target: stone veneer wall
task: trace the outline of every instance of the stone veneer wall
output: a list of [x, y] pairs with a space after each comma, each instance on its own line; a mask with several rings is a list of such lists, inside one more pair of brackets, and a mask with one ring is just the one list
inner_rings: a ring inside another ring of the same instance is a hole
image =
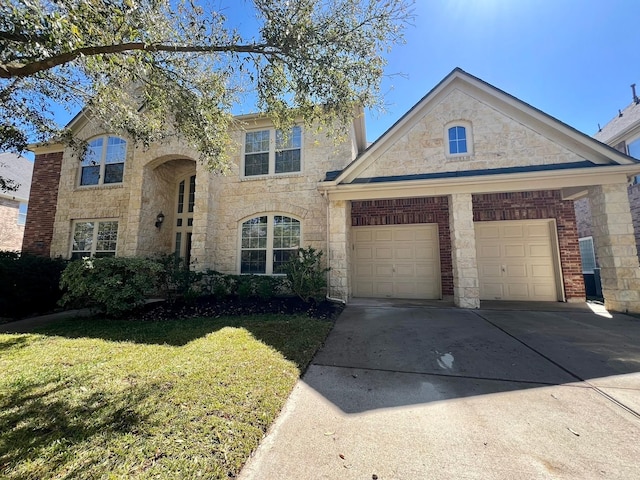
[[593, 229], [590, 204], [588, 197], [585, 197], [574, 201], [574, 207], [576, 215], [576, 220], [579, 238], [588, 237], [593, 235]]
[[23, 252], [44, 256], [50, 256], [54, 227], [54, 222], [57, 210], [58, 191], [60, 179], [63, 151], [36, 155], [33, 172], [27, 216], [22, 247]]
[[474, 221], [524, 220], [531, 219], [556, 219], [561, 263], [566, 299], [585, 299], [585, 294], [578, 240], [578, 234], [573, 201], [563, 201], [559, 191], [535, 191], [533, 192], [523, 192], [473, 195], [474, 215]]
[[17, 251], [21, 250], [24, 232], [24, 225], [18, 225], [17, 221], [18, 219], [19, 206], [20, 202], [9, 198], [4, 198], [0, 197], [0, 250]]
[[351, 201], [351, 226], [386, 225], [399, 225], [429, 223], [438, 223], [442, 296], [453, 296], [453, 276], [449, 220], [449, 203], [447, 197], [421, 197], [415, 198], [381, 200]]
[[635, 184], [628, 187], [628, 193], [631, 213], [634, 230], [636, 245], [640, 259], [640, 184]]

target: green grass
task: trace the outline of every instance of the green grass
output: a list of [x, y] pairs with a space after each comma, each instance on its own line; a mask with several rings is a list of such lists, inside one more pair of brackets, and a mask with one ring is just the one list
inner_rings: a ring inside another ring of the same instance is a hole
[[253, 317], [179, 320], [149, 323], [125, 321], [77, 319], [58, 322], [31, 334], [0, 334], [0, 479], [181, 478], [227, 479], [236, 475], [280, 410], [296, 381], [331, 328], [330, 323], [302, 317], [257, 316]]

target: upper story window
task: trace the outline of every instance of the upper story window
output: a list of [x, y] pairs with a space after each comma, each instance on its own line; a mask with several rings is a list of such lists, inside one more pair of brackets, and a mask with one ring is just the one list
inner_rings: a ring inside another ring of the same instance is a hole
[[97, 138], [89, 142], [85, 156], [81, 163], [80, 185], [96, 185], [122, 183], [126, 153], [126, 141], [122, 138], [111, 136], [106, 136]]
[[300, 221], [287, 216], [270, 214], [252, 218], [242, 223], [241, 230], [240, 274], [274, 274], [283, 273], [283, 266], [297, 251], [300, 246], [301, 232], [301, 226]]
[[245, 137], [244, 159], [243, 172], [245, 177], [291, 173], [301, 171], [302, 151], [302, 132], [301, 127], [294, 127], [286, 134], [278, 130], [270, 129], [246, 132]]
[[21, 202], [20, 204], [19, 202], [19, 207], [17, 221], [17, 225], [23, 226], [26, 224], [26, 220], [28, 205], [27, 203]]
[[468, 156], [472, 154], [472, 148], [471, 125], [466, 122], [456, 122], [448, 125], [445, 129], [445, 133], [447, 141], [446, 146], [446, 152], [447, 156]]
[[639, 138], [629, 143], [628, 143], [627, 147], [628, 155], [633, 157], [637, 159], [640, 159], [640, 138]]
[[73, 229], [73, 235], [71, 251], [71, 260], [80, 259], [84, 257], [98, 257], [115, 256], [118, 230], [118, 222], [115, 220], [83, 220], [74, 222]]

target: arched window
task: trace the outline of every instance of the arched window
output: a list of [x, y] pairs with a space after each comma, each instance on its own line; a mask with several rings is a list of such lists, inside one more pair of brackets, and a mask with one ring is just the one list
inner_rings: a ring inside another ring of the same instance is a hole
[[456, 120], [451, 122], [450, 122], [444, 126], [445, 147], [445, 155], [448, 157], [467, 157], [473, 155], [474, 151], [473, 142], [473, 133], [471, 123], [465, 120]]
[[460, 154], [465, 154], [468, 152], [467, 143], [467, 137], [466, 128], [463, 126], [455, 126], [448, 129], [449, 154], [453, 155]]
[[287, 216], [275, 214], [268, 214], [249, 219], [241, 224], [240, 274], [276, 274], [283, 273], [282, 266], [295, 254], [301, 243], [301, 225], [300, 221]]
[[94, 139], [90, 141], [84, 157], [81, 163], [80, 181], [80, 185], [92, 185], [113, 184], [122, 183], [126, 153], [127, 141], [121, 138], [113, 136], [102, 136]]

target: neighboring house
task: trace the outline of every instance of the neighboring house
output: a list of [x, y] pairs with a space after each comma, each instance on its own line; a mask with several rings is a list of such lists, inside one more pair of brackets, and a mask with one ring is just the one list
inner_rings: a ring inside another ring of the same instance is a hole
[[[632, 102], [594, 135], [594, 138], [636, 159], [640, 159], [640, 98], [636, 95], [635, 83], [632, 87]], [[591, 220], [591, 207], [587, 198], [576, 200], [575, 206], [583, 268], [587, 285], [587, 292], [593, 295], [598, 295], [600, 286], [597, 277], [593, 278], [598, 266], [598, 256], [595, 251], [593, 237], [593, 226]], [[627, 189], [632, 217], [632, 222], [635, 234], [635, 241], [636, 249], [640, 254], [640, 176], [632, 177]]]
[[22, 247], [31, 183], [31, 179], [34, 163], [25, 158], [11, 153], [0, 153], [0, 176], [6, 179], [14, 181], [19, 187], [14, 191], [0, 191], [0, 251], [20, 251]]
[[101, 129], [82, 114], [69, 125], [77, 137], [89, 140], [90, 150], [84, 162], [62, 145], [35, 146], [36, 164], [32, 194], [47, 200], [50, 210], [29, 213], [24, 250], [73, 258], [91, 255], [149, 255], [174, 252], [190, 260], [196, 269], [209, 268], [228, 273], [275, 274], [296, 247], [309, 245], [326, 251], [329, 265], [329, 296], [347, 301], [352, 297], [452, 298], [458, 307], [478, 308], [482, 300], [583, 301], [585, 297], [573, 200], [588, 195], [599, 212], [593, 219], [602, 249], [599, 253], [608, 309], [640, 312], [640, 272], [636, 255], [625, 247], [634, 237], [622, 227], [630, 216], [626, 190], [628, 179], [640, 173], [640, 164], [628, 156], [589, 137], [457, 68], [375, 142], [367, 147], [362, 115], [355, 117], [347, 140], [340, 145], [299, 126], [282, 146], [268, 119], [258, 116], [242, 116], [247, 128], [235, 133], [240, 149], [234, 156], [231, 176], [212, 175], [196, 161], [198, 154], [179, 144], [157, 144], [145, 151]]

